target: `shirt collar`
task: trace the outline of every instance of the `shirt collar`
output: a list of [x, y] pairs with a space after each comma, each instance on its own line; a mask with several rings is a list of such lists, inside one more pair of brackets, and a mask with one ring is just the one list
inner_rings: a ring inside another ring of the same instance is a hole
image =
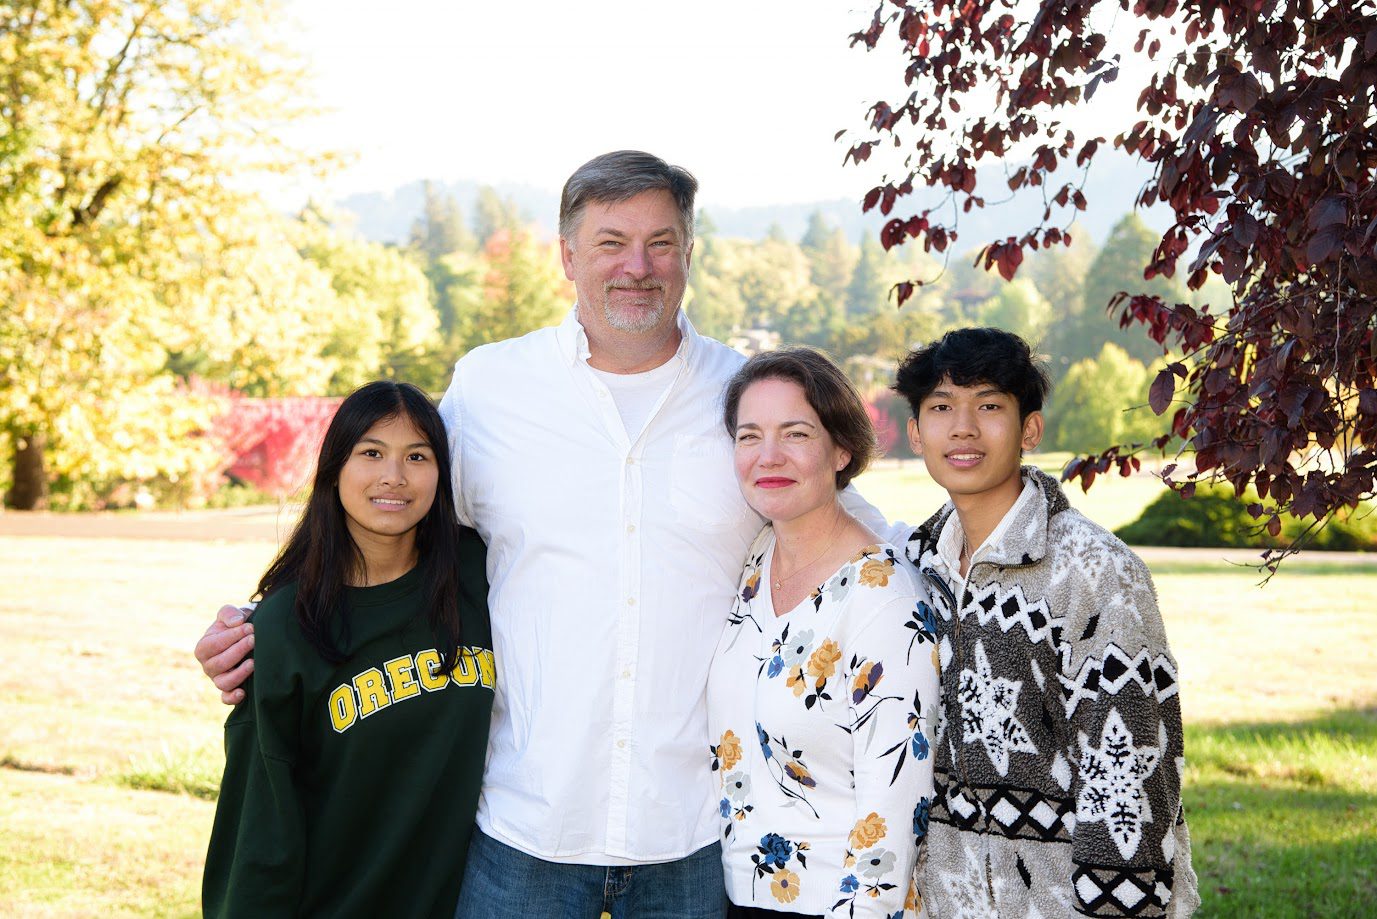
[[[982, 544], [971, 551], [971, 564], [988, 556], [997, 563], [1009, 564], [1005, 543], [1013, 522], [1035, 501], [1041, 496], [1040, 489], [1030, 477], [1025, 477], [1020, 495]], [[965, 537], [964, 530], [958, 514], [953, 511], [949, 516], [939, 535], [936, 547], [937, 556], [952, 574], [960, 571], [960, 556]], [[1022, 558], [1017, 558], [1011, 563], [1018, 563]]]
[[[578, 304], [575, 303], [556, 330], [556, 336], [560, 350], [570, 365], [581, 361], [586, 363], [591, 354], [586, 332], [578, 319]], [[677, 349], [671, 360], [691, 361], [699, 346], [700, 337], [681, 306], [677, 312], [676, 322], [681, 338]]]

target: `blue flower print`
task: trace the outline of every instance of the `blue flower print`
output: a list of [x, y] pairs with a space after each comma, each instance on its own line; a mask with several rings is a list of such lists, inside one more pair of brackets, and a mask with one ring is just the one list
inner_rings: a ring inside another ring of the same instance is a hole
[[782, 657], [777, 653], [769, 662], [767, 670], [767, 677], [772, 678], [777, 677], [782, 671], [784, 667], [784, 662]]
[[932, 608], [925, 602], [919, 601], [917, 609], [917, 617], [922, 627], [922, 630], [930, 635], [936, 634], [937, 626], [936, 616]]
[[927, 835], [931, 803], [929, 798], [923, 797], [917, 803], [913, 816], [913, 830], [916, 842], [920, 842]]
[[912, 754], [915, 760], [924, 760], [929, 756], [930, 750], [930, 743], [920, 729], [914, 733], [912, 739]]
[[759, 849], [763, 855], [762, 866], [783, 866], [788, 862], [793, 853], [794, 847], [792, 843], [777, 834], [770, 833], [761, 838]]
[[731, 810], [730, 801], [724, 797], [719, 803], [719, 812], [721, 817], [725, 819], [729, 817]]
[[853, 873], [842, 879], [839, 890], [843, 893], [853, 893], [859, 890], [859, 882]]
[[758, 740], [766, 760], [773, 759], [773, 753], [769, 744], [769, 737], [762, 727], [757, 723], [757, 728]]

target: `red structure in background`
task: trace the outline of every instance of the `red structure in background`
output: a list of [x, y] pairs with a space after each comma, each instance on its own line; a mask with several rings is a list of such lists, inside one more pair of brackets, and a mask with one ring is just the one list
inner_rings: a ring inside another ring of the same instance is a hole
[[281, 498], [304, 489], [309, 483], [324, 432], [342, 399], [319, 397], [251, 398], [231, 396], [226, 411], [216, 419], [211, 434], [223, 443], [230, 462], [224, 474]]

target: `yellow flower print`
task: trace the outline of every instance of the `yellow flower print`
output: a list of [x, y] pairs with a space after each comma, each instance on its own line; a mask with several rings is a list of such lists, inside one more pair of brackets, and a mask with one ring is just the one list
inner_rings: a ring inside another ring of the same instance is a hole
[[850, 559], [850, 563], [854, 564], [871, 555], [879, 551], [879, 544], [871, 544], [862, 548], [855, 556]]
[[806, 767], [801, 763], [796, 760], [792, 760], [785, 764], [784, 768], [785, 774], [802, 786], [811, 788], [816, 786], [816, 781]]
[[797, 697], [801, 697], [806, 689], [806, 682], [803, 673], [802, 667], [794, 666], [786, 679], [786, 684], [792, 688], [793, 694]]
[[833, 640], [827, 639], [822, 644], [810, 657], [807, 664], [807, 673], [820, 681], [824, 681], [832, 676], [835, 671], [835, 666], [842, 656], [842, 650]]
[[872, 812], [867, 816], [856, 822], [849, 836], [849, 841], [852, 848], [856, 850], [870, 849], [885, 837], [887, 831], [885, 821], [878, 813]]
[[789, 903], [797, 899], [800, 894], [799, 878], [797, 874], [785, 868], [779, 868], [772, 874], [771, 889], [772, 893], [778, 902]]
[[871, 559], [865, 562], [860, 571], [859, 580], [863, 586], [872, 587], [885, 587], [893, 573], [895, 565], [893, 559], [886, 559], [880, 560]]
[[739, 738], [730, 729], [723, 734], [717, 751], [723, 770], [730, 770], [741, 760], [742, 752]]
[[915, 881], [911, 877], [904, 903], [904, 908], [906, 912], [919, 912], [921, 909], [921, 901], [918, 894]]
[[884, 670], [883, 663], [878, 661], [867, 661], [857, 670], [853, 679], [852, 692], [852, 701], [854, 705], [860, 705], [873, 691], [883, 677]]

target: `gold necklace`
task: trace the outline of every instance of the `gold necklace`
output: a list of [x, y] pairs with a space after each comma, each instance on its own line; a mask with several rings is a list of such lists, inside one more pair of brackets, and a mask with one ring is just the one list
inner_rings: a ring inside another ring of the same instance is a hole
[[[807, 564], [797, 568], [789, 576], [777, 577], [772, 582], [773, 589], [777, 591], [781, 589], [784, 582], [788, 581], [818, 562], [831, 550], [839, 534], [839, 527], [843, 513], [839, 506], [837, 516], [833, 525], [831, 538], [824, 549]], [[779, 560], [777, 553], [773, 561], [776, 565]]]

